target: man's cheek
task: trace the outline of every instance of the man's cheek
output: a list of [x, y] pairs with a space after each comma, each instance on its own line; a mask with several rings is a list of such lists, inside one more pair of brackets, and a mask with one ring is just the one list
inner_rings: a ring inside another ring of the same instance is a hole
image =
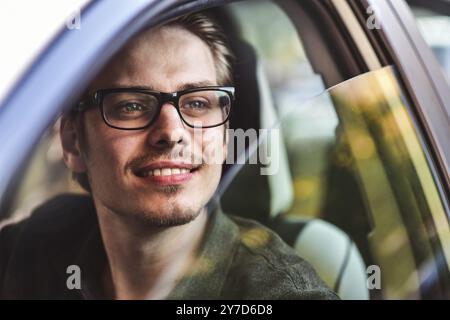
[[223, 163], [226, 156], [226, 145], [224, 145], [224, 134], [222, 130], [211, 130], [207, 132], [208, 133], [203, 135], [202, 146], [204, 163], [210, 165], [220, 165]]
[[124, 172], [123, 168], [125, 167], [126, 161], [125, 156], [128, 154], [125, 149], [121, 152], [111, 148], [105, 148], [99, 145], [98, 148], [93, 148], [90, 155], [89, 160], [90, 166], [90, 172], [92, 177], [100, 181], [109, 185], [115, 185], [120, 182], [125, 180]]

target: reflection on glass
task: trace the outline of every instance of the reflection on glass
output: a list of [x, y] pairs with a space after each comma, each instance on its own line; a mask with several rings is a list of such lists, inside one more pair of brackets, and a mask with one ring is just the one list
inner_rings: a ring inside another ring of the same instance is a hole
[[[289, 217], [318, 218], [330, 222], [341, 229], [354, 240], [366, 266], [377, 265], [381, 271], [381, 288], [370, 292], [372, 298], [396, 299], [403, 298], [442, 298], [449, 293], [450, 228], [446, 215], [422, 146], [411, 120], [405, 100], [398, 85], [393, 68], [388, 67], [362, 75], [336, 86], [319, 96], [305, 103], [298, 103], [294, 97], [285, 96], [282, 100], [284, 111], [272, 129], [282, 129], [289, 162], [285, 164], [292, 175], [292, 184], [270, 191], [272, 198], [292, 187], [294, 195], [288, 212], [283, 212]], [[242, 184], [245, 179], [262, 179], [254, 176], [258, 172], [248, 165], [236, 177], [236, 183]], [[225, 193], [223, 200], [225, 204], [239, 200], [239, 196]], [[247, 192], [243, 196], [250, 202], [259, 196]], [[229, 189], [234, 190], [240, 187], [232, 183]], [[335, 244], [325, 241], [329, 247]]]

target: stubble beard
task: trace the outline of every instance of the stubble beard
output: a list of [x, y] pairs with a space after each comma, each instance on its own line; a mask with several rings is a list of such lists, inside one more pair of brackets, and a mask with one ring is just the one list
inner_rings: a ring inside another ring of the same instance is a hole
[[[161, 211], [150, 211], [145, 209], [129, 211], [115, 210], [110, 210], [122, 218], [123, 218], [143, 227], [164, 228], [178, 226], [190, 223], [198, 217], [202, 211], [203, 207], [197, 208], [182, 208], [179, 204], [173, 203], [172, 204], [170, 198], [165, 206], [163, 214]], [[172, 196], [175, 198], [177, 193], [182, 190], [182, 186], [176, 185], [166, 185], [158, 188], [159, 192], [167, 196]]]

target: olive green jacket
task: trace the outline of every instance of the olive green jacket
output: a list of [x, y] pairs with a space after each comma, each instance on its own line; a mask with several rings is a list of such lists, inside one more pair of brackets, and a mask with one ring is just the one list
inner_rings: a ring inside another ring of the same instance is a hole
[[[75, 195], [61, 195], [38, 207], [29, 218], [17, 224], [9, 225], [0, 230], [0, 298], [13, 299], [100, 299], [104, 298], [100, 283], [107, 261], [93, 204], [90, 197]], [[329, 290], [309, 264], [301, 258], [273, 232], [254, 221], [232, 216], [225, 215], [219, 208], [210, 213], [206, 234], [198, 258], [192, 268], [177, 284], [167, 299], [337, 299], [336, 294]], [[81, 289], [67, 287], [68, 279], [72, 274], [69, 268], [72, 264], [80, 267]]]

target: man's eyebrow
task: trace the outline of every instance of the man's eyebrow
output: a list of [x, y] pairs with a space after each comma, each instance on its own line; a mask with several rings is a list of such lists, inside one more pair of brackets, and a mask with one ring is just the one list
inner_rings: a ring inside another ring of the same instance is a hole
[[188, 83], [184, 84], [179, 87], [178, 86], [178, 91], [180, 91], [202, 87], [214, 86], [214, 84], [210, 81], [199, 81], [201, 82]]
[[[176, 91], [180, 91], [202, 87], [214, 86], [215, 85], [213, 82], [209, 81], [200, 81], [198, 82], [186, 83], [179, 86], [178, 86]], [[151, 86], [126, 86], [121, 88], [144, 90], [155, 91], [160, 91], [155, 88]]]

